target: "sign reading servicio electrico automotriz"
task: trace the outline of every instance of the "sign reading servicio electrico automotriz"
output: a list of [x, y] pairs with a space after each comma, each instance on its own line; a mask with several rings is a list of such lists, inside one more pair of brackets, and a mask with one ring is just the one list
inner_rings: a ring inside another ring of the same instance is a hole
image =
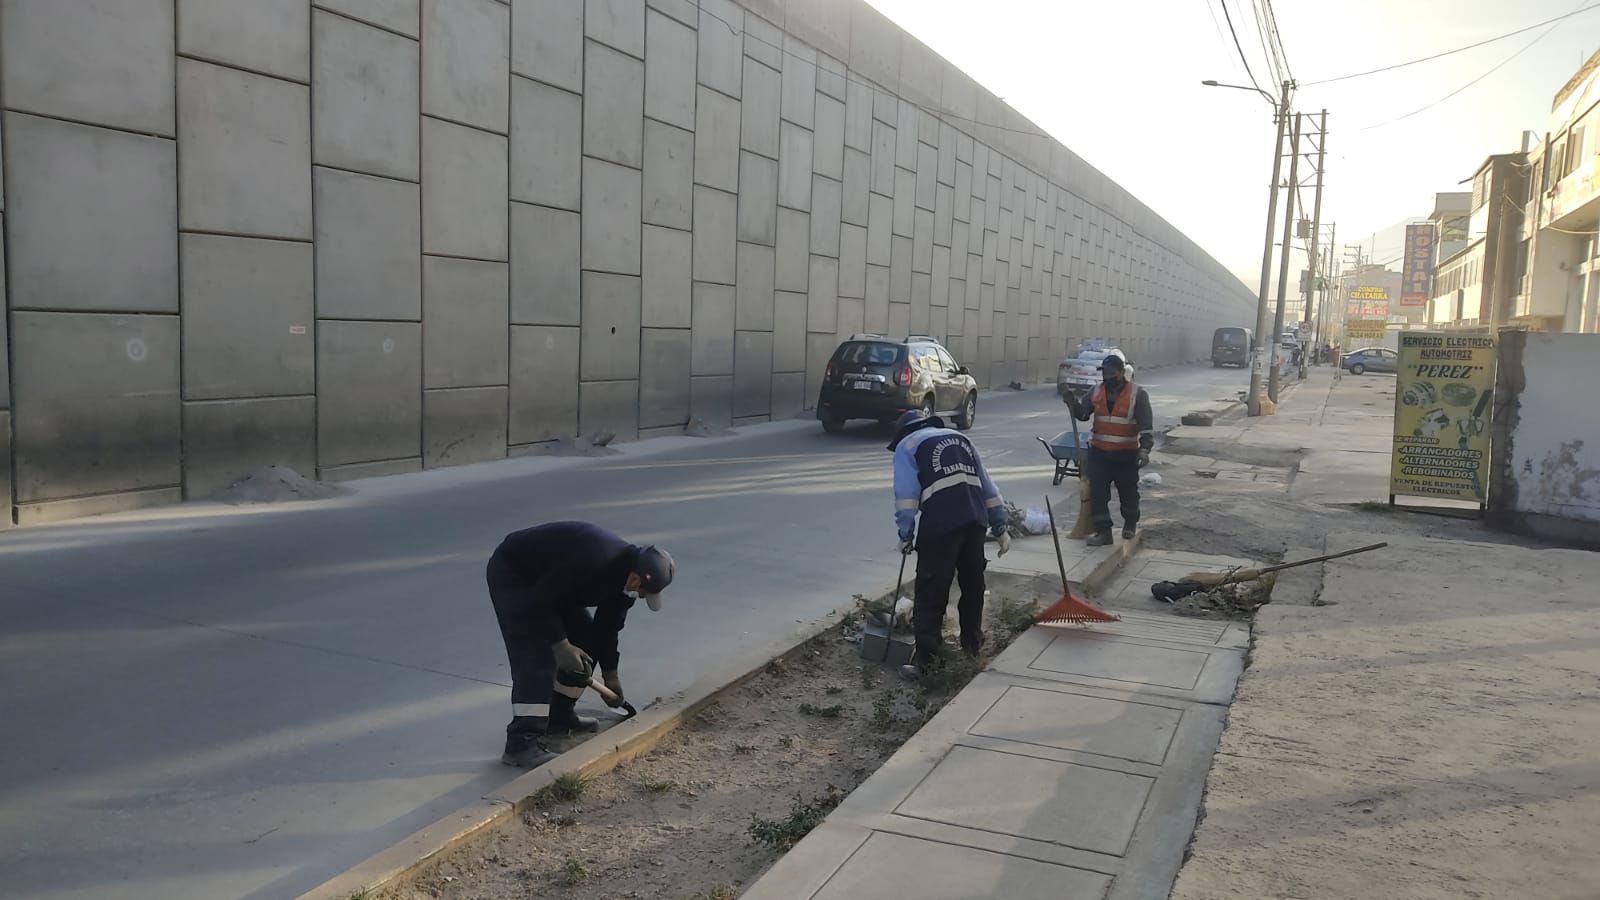
[[1494, 382], [1494, 342], [1493, 337], [1406, 332], [1399, 335], [1399, 362], [1391, 471], [1390, 494], [1486, 502], [1489, 456], [1489, 415]]

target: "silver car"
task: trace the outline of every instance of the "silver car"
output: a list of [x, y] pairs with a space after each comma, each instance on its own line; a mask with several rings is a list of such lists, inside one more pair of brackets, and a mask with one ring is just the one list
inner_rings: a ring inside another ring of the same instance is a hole
[[1059, 395], [1065, 398], [1069, 390], [1080, 399], [1086, 396], [1093, 387], [1102, 381], [1100, 366], [1107, 355], [1115, 355], [1122, 358], [1126, 367], [1126, 376], [1130, 381], [1134, 380], [1134, 367], [1125, 352], [1115, 347], [1099, 347], [1095, 348], [1081, 348], [1073, 355], [1063, 359], [1058, 365], [1057, 386]]

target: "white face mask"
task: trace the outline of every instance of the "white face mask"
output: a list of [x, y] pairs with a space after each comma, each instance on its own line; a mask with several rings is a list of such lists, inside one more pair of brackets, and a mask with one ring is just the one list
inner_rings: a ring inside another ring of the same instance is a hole
[[625, 590], [625, 595], [635, 602], [641, 598], [641, 592], [637, 590]]

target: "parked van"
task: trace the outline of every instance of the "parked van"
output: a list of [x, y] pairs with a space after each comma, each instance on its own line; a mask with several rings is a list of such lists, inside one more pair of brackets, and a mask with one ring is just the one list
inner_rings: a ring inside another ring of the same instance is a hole
[[1222, 327], [1214, 332], [1211, 354], [1211, 360], [1213, 367], [1228, 365], [1244, 367], [1249, 364], [1253, 334], [1252, 329], [1239, 327]]

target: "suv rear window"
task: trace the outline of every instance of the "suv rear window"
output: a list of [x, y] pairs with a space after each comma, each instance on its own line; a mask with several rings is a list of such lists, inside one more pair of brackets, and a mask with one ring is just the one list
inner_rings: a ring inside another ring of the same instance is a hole
[[851, 342], [841, 346], [837, 352], [836, 359], [841, 362], [859, 365], [875, 365], [886, 366], [895, 364], [901, 358], [902, 346], [893, 344], [873, 342]]

